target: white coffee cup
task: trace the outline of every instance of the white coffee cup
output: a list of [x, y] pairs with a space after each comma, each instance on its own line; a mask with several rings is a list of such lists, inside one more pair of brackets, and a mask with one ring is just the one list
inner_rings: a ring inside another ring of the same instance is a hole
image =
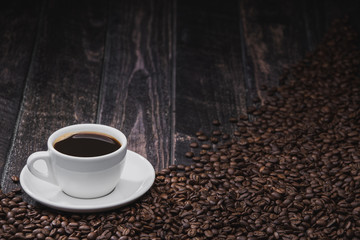
[[[127, 140], [124, 134], [115, 128], [99, 124], [78, 124], [65, 127], [58, 130], [51, 135], [47, 142], [48, 150], [36, 152], [30, 155], [27, 161], [27, 166], [30, 172], [35, 176], [52, 184], [58, 185], [63, 192], [73, 197], [82, 198], [97, 198], [109, 194], [116, 186], [120, 180], [120, 176], [125, 164], [125, 158], [127, 150]], [[92, 157], [80, 157], [68, 155], [57, 151], [54, 147], [55, 142], [62, 136], [85, 132], [97, 133], [103, 135], [110, 136], [118, 141], [122, 146], [115, 151], [104, 155]], [[35, 163], [42, 160], [47, 164], [47, 173], [41, 172], [37, 169]]]

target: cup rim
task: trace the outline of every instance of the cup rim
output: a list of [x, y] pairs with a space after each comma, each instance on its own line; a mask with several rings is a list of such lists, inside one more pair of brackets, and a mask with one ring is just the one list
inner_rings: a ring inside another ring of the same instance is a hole
[[[104, 158], [109, 158], [119, 153], [127, 150], [127, 139], [124, 133], [117, 129], [113, 127], [106, 125], [94, 123], [83, 123], [79, 124], [75, 124], [66, 126], [59, 129], [52, 133], [48, 139], [47, 143], [48, 147], [48, 150], [62, 157], [74, 160], [78, 160], [80, 161], [85, 160], [89, 161], [104, 160]], [[119, 141], [121, 145], [121, 147], [115, 151], [107, 154], [98, 156], [90, 157], [84, 157], [74, 156], [66, 154], [60, 152], [54, 148], [54, 141], [59, 137], [67, 133], [72, 133], [83, 132], [85, 131], [101, 133], [109, 135]], [[80, 130], [76, 130], [77, 127], [83, 128], [87, 127], [91, 127], [104, 128], [118, 133], [122, 139], [120, 139], [112, 134], [105, 133], [95, 129]], [[69, 131], [67, 130], [74, 129], [74, 131]]]

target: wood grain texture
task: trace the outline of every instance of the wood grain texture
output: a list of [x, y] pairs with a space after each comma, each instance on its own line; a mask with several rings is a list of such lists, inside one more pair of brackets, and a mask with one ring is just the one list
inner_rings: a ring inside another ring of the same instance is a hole
[[38, 17], [40, 15], [41, 1], [30, 2], [16, 1], [7, 1], [1, 3], [0, 12], [0, 90], [0, 176], [1, 177], [6, 158], [10, 147], [13, 134], [22, 96], [23, 91], [32, 53], [37, 29]]
[[248, 101], [251, 105], [254, 98], [259, 97], [263, 104], [266, 97], [264, 91], [261, 91], [261, 86], [265, 85], [269, 87], [278, 86], [280, 77], [283, 69], [295, 63], [303, 57], [308, 49], [308, 42], [304, 20], [303, 6], [300, 1], [296, 2], [281, 0], [271, 1], [245, 0], [239, 2], [241, 27], [243, 31], [245, 53], [244, 62], [246, 62], [247, 76], [249, 80], [247, 87], [250, 95]]
[[246, 111], [245, 90], [244, 86], [241, 42], [238, 15], [238, 6], [236, 1], [192, 1], [178, 1], [177, 34], [176, 91], [176, 163], [188, 163], [183, 154], [190, 150], [189, 143], [195, 135], [196, 131], [200, 130], [209, 133], [213, 119], [218, 119], [223, 123], [222, 127], [225, 129], [229, 127], [228, 120], [232, 115], [236, 117]]
[[2, 179], [2, 187], [5, 192], [13, 188], [13, 184], [9, 180], [12, 175], [19, 175], [26, 162], [28, 156], [33, 152], [47, 149], [46, 145], [47, 139], [51, 133], [61, 127], [75, 123], [94, 122], [96, 118], [98, 95], [101, 77], [106, 21], [106, 6], [85, 1], [47, 1], [44, 9], [44, 13], [41, 19], [40, 27], [35, 50], [25, 88], [17, 129]]
[[146, 157], [158, 171], [169, 164], [171, 152], [171, 105], [172, 83], [173, 13], [173, 1], [110, 1], [109, 21], [107, 38], [103, 85], [101, 95], [98, 122], [113, 126], [123, 131], [128, 138], [128, 148]]

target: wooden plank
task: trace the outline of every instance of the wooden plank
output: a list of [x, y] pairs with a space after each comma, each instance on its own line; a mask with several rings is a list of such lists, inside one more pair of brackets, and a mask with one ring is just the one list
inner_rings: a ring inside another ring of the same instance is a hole
[[111, 1], [104, 68], [104, 79], [101, 94], [98, 122], [116, 127], [123, 131], [128, 138], [129, 149], [139, 153], [151, 161], [157, 171], [167, 166], [171, 160], [171, 101], [172, 81], [173, 15], [173, 1]]
[[103, 4], [85, 1], [47, 1], [40, 25], [40, 31], [25, 88], [17, 129], [2, 179], [3, 190], [8, 191], [15, 186], [9, 179], [13, 175], [18, 175], [26, 163], [27, 157], [33, 152], [47, 149], [46, 144], [47, 139], [51, 133], [61, 127], [75, 123], [90, 122], [95, 122], [99, 89], [101, 77], [104, 44], [106, 28], [106, 8]]
[[184, 157], [184, 153], [190, 150], [189, 142], [193, 140], [196, 132], [201, 130], [209, 135], [212, 125], [212, 120], [217, 119], [223, 124], [221, 129], [229, 129], [228, 119], [233, 116], [237, 117], [246, 111], [246, 94], [244, 85], [242, 55], [239, 20], [238, 15], [238, 1], [178, 1], [177, 34], [176, 87], [176, 150], [175, 155], [177, 163], [189, 164], [188, 160]]
[[20, 106], [21, 100], [32, 52], [37, 29], [38, 17], [40, 15], [41, 1], [30, 2], [28, 1], [6, 1], [1, 4], [0, 11], [0, 64], [0, 142], [0, 177], [1, 177], [10, 145], [15, 126], [17, 116]]
[[304, 21], [303, 7], [300, 2], [281, 0], [262, 1], [258, 0], [245, 0], [239, 1], [240, 9], [239, 8], [242, 33], [244, 38], [244, 61], [246, 65], [246, 78], [249, 79], [247, 86], [250, 95], [248, 99], [248, 104], [256, 104], [252, 101], [258, 96], [261, 100], [263, 105], [267, 94], [261, 90], [263, 85], [270, 87], [278, 86], [283, 69], [300, 60], [309, 48], [306, 32], [306, 25]]

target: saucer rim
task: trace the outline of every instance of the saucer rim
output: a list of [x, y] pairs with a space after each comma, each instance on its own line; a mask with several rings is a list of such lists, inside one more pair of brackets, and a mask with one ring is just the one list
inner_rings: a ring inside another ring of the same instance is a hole
[[[115, 202], [99, 205], [94, 206], [94, 205], [89, 206], [87, 205], [82, 206], [76, 205], [77, 206], [60, 204], [54, 201], [50, 201], [46, 198], [37, 195], [31, 190], [31, 186], [25, 183], [24, 176], [26, 174], [31, 174], [26, 165], [23, 168], [20, 174], [20, 184], [25, 193], [37, 202], [49, 207], [55, 209], [68, 212], [75, 212], [80, 213], [105, 211], [117, 208], [131, 203], [146, 193], [150, 189], [153, 184], [155, 180], [155, 172], [154, 168], [150, 162], [146, 158], [135, 152], [127, 149], [127, 156], [133, 155], [141, 160], [142, 164], [145, 164], [147, 169], [152, 170], [148, 177], [142, 181], [141, 185], [137, 189], [133, 194], [119, 202]], [[54, 185], [54, 188], [58, 188], [61, 194], [67, 195], [63, 191], [61, 191], [59, 187]], [[113, 193], [112, 192], [100, 198], [105, 198]], [[88, 202], [93, 199], [79, 199]], [[43, 180], [39, 179], [37, 180], [47, 183]], [[125, 168], [126, 165], [128, 161], [125, 161]], [[68, 195], [67, 196], [71, 199], [72, 197]]]

